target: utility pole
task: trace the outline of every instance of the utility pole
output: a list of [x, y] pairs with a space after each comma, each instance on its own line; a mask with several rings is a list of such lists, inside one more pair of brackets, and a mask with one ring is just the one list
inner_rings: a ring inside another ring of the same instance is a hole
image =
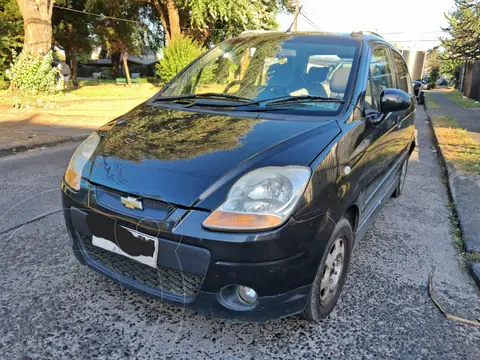
[[295, 7], [294, 27], [294, 31], [297, 31], [298, 29], [298, 19], [300, 8], [299, 0], [296, 0]]

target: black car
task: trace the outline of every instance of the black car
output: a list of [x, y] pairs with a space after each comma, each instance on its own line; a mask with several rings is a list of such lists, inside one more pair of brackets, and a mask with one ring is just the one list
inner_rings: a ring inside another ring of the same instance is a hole
[[74, 153], [61, 185], [66, 224], [73, 243], [74, 254], [81, 263], [135, 291], [212, 316], [248, 320], [259, 320], [302, 314], [312, 322], [327, 316], [336, 303], [344, 284], [353, 247], [362, 237], [388, 199], [401, 194], [407, 172], [408, 158], [415, 146], [414, 131], [416, 103], [406, 65], [397, 49], [380, 37], [361, 33], [343, 35], [319, 33], [271, 33], [230, 39], [213, 48], [186, 67], [153, 98], [95, 131]]

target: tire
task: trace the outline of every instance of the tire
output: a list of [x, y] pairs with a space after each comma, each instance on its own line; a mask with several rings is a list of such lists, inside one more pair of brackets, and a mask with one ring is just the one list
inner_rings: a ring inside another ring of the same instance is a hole
[[[318, 322], [328, 316], [335, 306], [340, 295], [345, 281], [350, 261], [351, 252], [353, 247], [354, 236], [350, 222], [346, 219], [342, 217], [336, 225], [332, 233], [328, 242], [309, 295], [303, 315], [306, 320], [313, 322]], [[342, 250], [343, 246], [343, 257], [341, 271], [335, 274], [334, 270], [336, 265], [338, 270], [339, 262], [332, 262], [332, 257], [328, 256], [335, 254]], [[322, 286], [322, 281], [326, 281], [324, 274], [328, 274], [329, 281], [327, 287]], [[327, 260], [332, 266], [327, 265]]]
[[408, 170], [408, 158], [403, 162], [399, 177], [399, 183], [396, 188], [392, 195], [392, 197], [398, 198], [401, 194], [402, 194], [405, 181]]

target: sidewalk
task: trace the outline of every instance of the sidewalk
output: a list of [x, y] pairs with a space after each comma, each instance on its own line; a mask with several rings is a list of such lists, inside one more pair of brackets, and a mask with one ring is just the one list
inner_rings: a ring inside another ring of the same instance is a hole
[[[472, 254], [480, 254], [480, 175], [471, 174], [463, 171], [459, 171], [453, 164], [446, 160], [449, 185], [454, 202], [457, 214], [460, 221], [460, 225], [465, 243], [465, 252]], [[461, 128], [466, 130], [473, 140], [480, 144], [480, 110], [464, 108], [448, 98], [443, 96], [441, 92], [430, 91], [429, 93], [441, 107], [440, 109], [428, 109], [428, 100], [426, 105], [429, 116], [436, 115], [448, 115], [456, 119]], [[480, 263], [475, 263], [471, 262], [471, 269], [475, 279], [480, 287]], [[442, 156], [445, 160], [445, 155], [442, 151]], [[476, 256], [472, 258], [480, 258]]]

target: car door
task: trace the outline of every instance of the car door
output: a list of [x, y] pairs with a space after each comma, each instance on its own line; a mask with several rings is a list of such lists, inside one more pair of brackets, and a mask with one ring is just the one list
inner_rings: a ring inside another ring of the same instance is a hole
[[369, 78], [367, 83], [364, 104], [364, 117], [366, 135], [365, 137], [370, 143], [367, 154], [367, 166], [365, 174], [366, 178], [364, 190], [361, 203], [361, 211], [366, 216], [374, 210], [379, 200], [384, 197], [384, 193], [389, 185], [388, 181], [389, 173], [396, 156], [396, 151], [393, 147], [395, 143], [395, 131], [397, 127], [397, 118], [394, 113], [384, 114], [381, 113], [380, 106], [381, 95], [384, 89], [395, 87], [395, 74], [389, 49], [386, 45], [380, 44], [373, 48], [370, 59], [369, 68]]

